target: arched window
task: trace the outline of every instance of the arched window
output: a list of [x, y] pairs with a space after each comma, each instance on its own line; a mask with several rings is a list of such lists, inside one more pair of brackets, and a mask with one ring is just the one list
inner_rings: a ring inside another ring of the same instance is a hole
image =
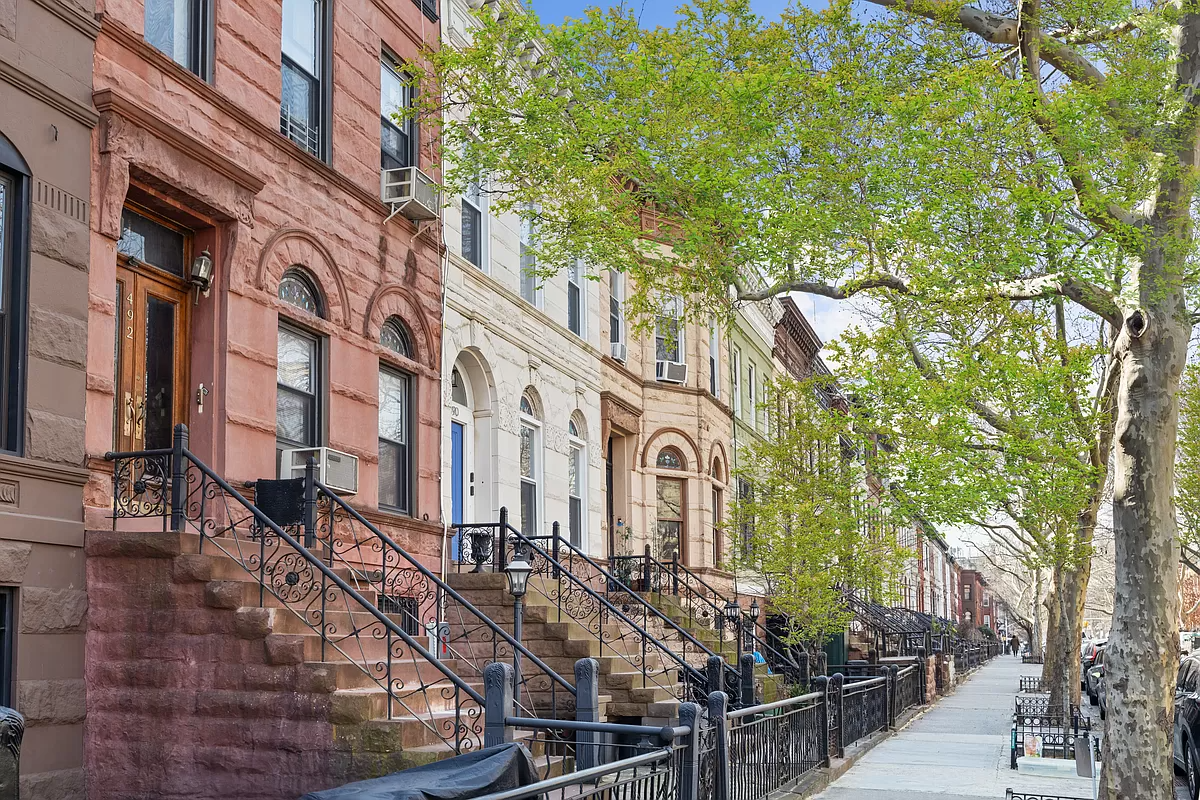
[[586, 512], [587, 456], [585, 434], [586, 429], [577, 412], [568, 422], [568, 486], [569, 508], [569, 534], [571, 543], [578, 547], [586, 547]]
[[709, 476], [713, 479], [711, 489], [713, 532], [713, 567], [720, 567], [724, 560], [724, 544], [721, 525], [723, 520], [724, 506], [723, 488], [724, 476], [721, 462], [719, 458], [713, 458]]
[[398, 318], [393, 316], [388, 318], [381, 327], [380, 342], [382, 346], [406, 358], [413, 358], [413, 350], [409, 333], [403, 322]]
[[666, 447], [659, 451], [656, 462], [657, 467], [665, 469], [681, 470], [685, 469], [685, 462], [679, 451], [671, 447]]
[[298, 267], [291, 267], [284, 274], [280, 282], [278, 292], [279, 299], [297, 308], [319, 317], [323, 317], [324, 313], [319, 292], [316, 287], [315, 281], [302, 269]]
[[528, 536], [538, 534], [539, 514], [542, 504], [542, 454], [540, 413], [535, 399], [527, 392], [522, 395], [520, 402], [520, 448], [519, 459], [521, 494], [521, 532]]

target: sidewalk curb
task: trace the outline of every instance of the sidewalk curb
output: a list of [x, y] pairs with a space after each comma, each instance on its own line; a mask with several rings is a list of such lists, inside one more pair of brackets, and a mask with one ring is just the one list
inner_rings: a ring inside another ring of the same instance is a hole
[[822, 792], [847, 772], [864, 756], [881, 743], [895, 736], [936, 706], [940, 700], [953, 694], [959, 686], [972, 676], [985, 664], [963, 675], [961, 680], [957, 680], [949, 692], [937, 695], [933, 702], [918, 706], [892, 729], [878, 732], [865, 741], [854, 745], [854, 752], [841, 759], [834, 759], [829, 768], [820, 768], [801, 779], [798, 785], [790, 789], [776, 791], [767, 796], [765, 800], [806, 800]]

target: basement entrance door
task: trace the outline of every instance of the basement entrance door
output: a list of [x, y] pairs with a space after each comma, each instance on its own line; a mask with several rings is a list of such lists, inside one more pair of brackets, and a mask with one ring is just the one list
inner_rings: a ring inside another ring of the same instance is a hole
[[122, 258], [117, 270], [117, 326], [115, 350], [116, 411], [114, 425], [114, 443], [118, 452], [171, 447], [174, 424], [187, 421], [187, 352], [189, 315], [189, 292], [183, 283], [141, 268], [140, 264]]

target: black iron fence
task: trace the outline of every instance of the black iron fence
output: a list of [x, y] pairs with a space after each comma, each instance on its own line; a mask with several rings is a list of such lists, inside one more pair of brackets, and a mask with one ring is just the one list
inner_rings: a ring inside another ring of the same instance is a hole
[[1048, 695], [1017, 696], [1011, 734], [1010, 753], [1010, 768], [1017, 769], [1019, 757], [1026, 756], [1047, 758], [1070, 759], [1075, 758], [1075, 742], [1078, 737], [1091, 735], [1091, 720], [1080, 713], [1077, 705], [1066, 708], [1050, 705]]
[[1022, 654], [1022, 664], [1044, 664], [1044, 656], [1037, 656], [1030, 654]]
[[794, 698], [731, 712], [727, 715], [730, 800], [757, 800], [777, 791], [792, 788], [806, 775], [824, 764], [828, 756], [828, 746], [825, 693], [814, 692]]
[[1069, 797], [1067, 796], [1038, 794], [1021, 791], [1008, 788], [1006, 793], [1005, 800], [1090, 800], [1090, 798]]
[[1044, 684], [1041, 676], [1020, 676], [1019, 691], [1023, 693], [1043, 693], [1048, 691]]
[[887, 677], [879, 677], [849, 684], [844, 688], [842, 701], [843, 719], [842, 724], [843, 738], [842, 747], [848, 746], [878, 731], [886, 729], [889, 723], [888, 687], [889, 681]]

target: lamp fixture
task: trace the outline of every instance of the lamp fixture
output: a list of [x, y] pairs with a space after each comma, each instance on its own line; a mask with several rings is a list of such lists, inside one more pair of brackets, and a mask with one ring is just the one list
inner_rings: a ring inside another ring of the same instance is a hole
[[760, 609], [756, 597], [752, 602], [749, 610], [749, 614], [752, 621], [757, 622], [760, 615]]
[[728, 600], [724, 608], [724, 613], [726, 620], [730, 623], [737, 622], [741, 609], [739, 604], [731, 600]]
[[515, 598], [520, 598], [526, 593], [528, 579], [532, 571], [532, 566], [525, 557], [523, 553], [516, 553], [512, 558], [504, 570], [507, 580], [509, 594]]
[[211, 287], [213, 272], [213, 261], [209, 250], [205, 249], [202, 253], [194, 258], [191, 266], [190, 277], [190, 283], [196, 288], [198, 293], [202, 293], [207, 296]]

